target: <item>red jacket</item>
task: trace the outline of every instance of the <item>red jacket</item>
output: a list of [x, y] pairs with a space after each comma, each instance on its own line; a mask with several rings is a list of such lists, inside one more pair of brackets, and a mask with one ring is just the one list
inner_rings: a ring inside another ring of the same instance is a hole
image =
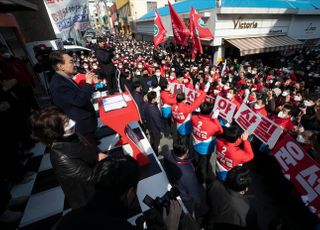
[[252, 110], [256, 113], [260, 114], [266, 117], [268, 116], [268, 114], [265, 108], [266, 107], [259, 108], [261, 109], [255, 109], [253, 106]]
[[162, 104], [162, 105], [166, 105], [165, 104], [169, 105], [173, 105], [177, 103], [176, 98], [176, 94], [173, 94], [168, 91], [164, 91], [166, 90], [162, 91], [161, 92], [160, 96]]
[[193, 136], [200, 141], [207, 140], [212, 137], [223, 133], [223, 130], [220, 124], [218, 119], [213, 119], [208, 115], [193, 115], [191, 119], [193, 130]]
[[234, 98], [236, 97], [233, 98], [229, 101], [236, 105], [236, 109], [237, 111], [240, 107], [241, 106], [240, 102], [239, 102]]
[[294, 125], [291, 120], [291, 118], [282, 118], [276, 117], [274, 121], [275, 121], [276, 125], [277, 124], [284, 129], [288, 130], [286, 131], [291, 131], [294, 127]]
[[[253, 159], [254, 155], [251, 145], [249, 141], [243, 141], [239, 138], [235, 143], [230, 143], [228, 142], [223, 139], [218, 139], [216, 144], [217, 150], [217, 160], [220, 165], [226, 170], [229, 170], [241, 164], [248, 162]], [[238, 146], [242, 143], [243, 143], [243, 149]]]
[[173, 120], [178, 123], [183, 123], [194, 110], [199, 107], [206, 97], [206, 93], [203, 91], [198, 90], [197, 92], [201, 93], [200, 94], [198, 98], [196, 98], [192, 104], [183, 103], [179, 103], [172, 106], [172, 110]]

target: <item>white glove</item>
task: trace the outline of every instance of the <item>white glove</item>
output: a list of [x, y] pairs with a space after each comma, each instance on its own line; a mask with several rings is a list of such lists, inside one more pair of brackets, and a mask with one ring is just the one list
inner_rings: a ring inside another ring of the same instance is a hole
[[215, 119], [219, 116], [220, 111], [221, 110], [217, 109], [213, 112], [212, 118]]

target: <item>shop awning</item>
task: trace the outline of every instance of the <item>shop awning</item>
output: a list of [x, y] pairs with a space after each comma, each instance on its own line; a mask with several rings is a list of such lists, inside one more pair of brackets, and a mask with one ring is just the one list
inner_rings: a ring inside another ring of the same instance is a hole
[[240, 55], [243, 56], [253, 54], [272, 52], [281, 51], [289, 49], [294, 49], [303, 47], [303, 43], [287, 36], [283, 35], [280, 36], [276, 36], [256, 37], [247, 38], [231, 39], [226, 39], [226, 41], [236, 47], [240, 50]]
[[11, 12], [23, 10], [34, 10], [34, 11], [38, 10], [38, 6], [32, 3], [25, 0], [0, 0], [0, 12]]

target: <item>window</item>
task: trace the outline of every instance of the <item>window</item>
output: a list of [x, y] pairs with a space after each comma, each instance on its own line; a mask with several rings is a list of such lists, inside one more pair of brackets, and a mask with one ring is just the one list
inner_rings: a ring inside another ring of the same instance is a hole
[[151, 11], [152, 10], [156, 10], [157, 8], [157, 2], [153, 2], [149, 1], [147, 3], [147, 12]]

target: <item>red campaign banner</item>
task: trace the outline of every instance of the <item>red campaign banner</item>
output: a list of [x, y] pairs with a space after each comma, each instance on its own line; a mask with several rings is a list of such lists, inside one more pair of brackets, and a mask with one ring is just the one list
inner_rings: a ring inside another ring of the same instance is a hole
[[268, 145], [269, 149], [272, 149], [277, 142], [283, 131], [283, 129], [275, 123], [266, 117], [261, 115], [260, 114], [261, 120], [260, 122], [254, 131], [254, 135], [263, 142], [263, 143]]
[[199, 33], [197, 26], [197, 21], [194, 8], [192, 7], [191, 6], [190, 17], [190, 34], [193, 42], [192, 47], [192, 59], [195, 59], [196, 56], [199, 51], [202, 55], [203, 53], [202, 45], [200, 40]]
[[188, 29], [173, 7], [169, 1], [168, 0], [168, 4], [169, 6], [171, 19], [172, 23], [172, 27], [174, 38], [175, 43], [179, 45], [186, 46], [188, 45], [188, 41], [189, 39], [190, 33]]
[[201, 38], [205, 38], [214, 39], [214, 37], [212, 33], [211, 32], [208, 27], [202, 19], [201, 17], [193, 7], [192, 6], [191, 12], [193, 13], [192, 16], [194, 22], [194, 26], [195, 26], [199, 34], [200, 39]]
[[160, 16], [157, 10], [155, 10], [155, 16], [156, 16], [154, 20], [154, 46], [157, 48], [159, 44], [165, 42], [166, 40], [165, 35], [167, 32], [164, 27], [161, 20]]
[[286, 178], [290, 180], [294, 185], [296, 189], [300, 192], [302, 201], [309, 207], [310, 211], [316, 215], [320, 218], [320, 165], [309, 156], [306, 152], [290, 135], [286, 134], [278, 142], [272, 151], [272, 154], [276, 159], [282, 168], [282, 170]]
[[248, 134], [252, 134], [260, 122], [262, 118], [253, 111], [245, 104], [243, 103], [238, 110], [234, 117], [234, 119], [237, 123], [243, 130], [246, 130], [250, 133]]
[[227, 99], [224, 98], [218, 95], [215, 102], [213, 110], [214, 111], [218, 109], [220, 110], [219, 116], [226, 120], [229, 123], [231, 123], [236, 109], [236, 105], [235, 105]]

